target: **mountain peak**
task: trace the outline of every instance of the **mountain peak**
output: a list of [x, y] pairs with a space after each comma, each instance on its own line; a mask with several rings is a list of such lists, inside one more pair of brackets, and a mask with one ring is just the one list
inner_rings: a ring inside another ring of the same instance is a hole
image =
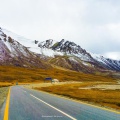
[[47, 49], [51, 48], [54, 43], [54, 40], [53, 39], [49, 39], [42, 42], [39, 42], [38, 45], [38, 47], [43, 48], [49, 48]]

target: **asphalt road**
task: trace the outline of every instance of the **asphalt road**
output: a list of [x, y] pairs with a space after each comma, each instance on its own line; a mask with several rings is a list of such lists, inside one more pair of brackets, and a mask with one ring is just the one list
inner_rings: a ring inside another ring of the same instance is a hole
[[65, 99], [60, 97], [42, 92], [36, 91], [37, 90], [32, 90], [17, 86], [11, 88], [10, 98], [9, 113], [9, 120], [120, 120], [120, 114], [118, 113], [107, 110], [101, 109], [98, 107], [93, 106], [86, 104], [81, 103], [70, 100]]

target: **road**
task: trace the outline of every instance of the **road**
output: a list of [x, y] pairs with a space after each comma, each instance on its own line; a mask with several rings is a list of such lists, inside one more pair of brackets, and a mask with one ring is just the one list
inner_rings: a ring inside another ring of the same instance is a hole
[[120, 115], [119, 111], [118, 113], [113, 111], [106, 110], [101, 108], [86, 104], [77, 102], [60, 97], [43, 92], [38, 91], [24, 88], [20, 86], [13, 86], [15, 87], [11, 87], [10, 94], [9, 113], [8, 119], [11, 120], [120, 120]]

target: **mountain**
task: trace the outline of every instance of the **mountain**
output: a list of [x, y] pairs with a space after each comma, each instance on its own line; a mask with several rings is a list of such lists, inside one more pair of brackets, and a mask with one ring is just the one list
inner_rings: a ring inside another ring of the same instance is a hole
[[[97, 69], [98, 71], [98, 69], [105, 70], [109, 70], [120, 71], [120, 61], [116, 60], [114, 60], [107, 58], [104, 57], [99, 55], [87, 52], [86, 50], [82, 48], [78, 45], [73, 42], [68, 41], [63, 39], [61, 41], [57, 42], [53, 41], [55, 40], [50, 39], [48, 40], [47, 40], [43, 42], [37, 42], [38, 46], [39, 47], [44, 51], [44, 49], [51, 50], [55, 51], [55, 52], [62, 53], [61, 58], [60, 56], [58, 57], [54, 55], [56, 54], [54, 53], [53, 57], [54, 56], [55, 56], [52, 63], [60, 66], [66, 66], [67, 64], [67, 69], [68, 68], [74, 69], [78, 71], [84, 71], [87, 67], [87, 73], [88, 71], [90, 72]], [[62, 64], [63, 62], [66, 63], [65, 65]], [[58, 61], [59, 59], [59, 63]], [[65, 57], [66, 56], [68, 57]]]
[[18, 66], [22, 66], [29, 67], [34, 66], [44, 68], [51, 65], [66, 68], [71, 70], [80, 71], [87, 73], [94, 73], [97, 71], [103, 72], [104, 71], [120, 71], [120, 61], [110, 59], [102, 56], [87, 52], [85, 49], [81, 48], [81, 46], [76, 44], [73, 42], [63, 39], [59, 41], [57, 41], [50, 39], [43, 41], [33, 40], [27, 39], [2, 28], [0, 28], [0, 64], [9, 64]]
[[45, 48], [50, 49], [54, 51], [58, 51], [56, 52], [61, 53], [67, 55], [71, 55], [79, 57], [81, 60], [88, 61], [93, 61], [93, 59], [89, 53], [87, 52], [85, 52], [87, 51], [83, 49], [78, 45], [77, 45], [73, 42], [67, 41], [63, 39], [59, 42], [55, 42], [51, 39], [45, 41], [44, 42], [38, 43], [38, 48], [39, 46], [42, 50], [43, 49]]
[[[13, 34], [12, 33], [1, 28], [0, 29], [0, 65], [12, 65], [16, 66], [29, 67], [33, 67], [33, 66], [41, 68], [46, 68], [50, 66], [50, 65], [43, 62], [38, 55], [34, 53], [29, 50], [26, 46], [21, 44], [20, 42], [28, 43], [26, 42], [30, 43], [26, 40], [28, 39], [23, 39], [23, 38], [21, 39], [21, 37]], [[21, 41], [19, 42], [20, 39]]]
[[97, 61], [108, 69], [118, 71], [120, 71], [120, 61], [116, 60], [111, 60], [113, 59], [106, 58], [102, 56], [94, 54], [92, 54], [93, 58]]

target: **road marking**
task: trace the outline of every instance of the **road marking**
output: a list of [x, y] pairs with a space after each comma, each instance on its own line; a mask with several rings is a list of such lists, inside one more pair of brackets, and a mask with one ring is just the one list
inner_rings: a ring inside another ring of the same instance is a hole
[[4, 114], [4, 119], [2, 120], [8, 120], [9, 114], [9, 108], [10, 96], [10, 87], [9, 89], [8, 96], [7, 96], [5, 109]]
[[62, 111], [51, 105], [40, 99], [31, 94], [30, 93], [31, 96], [40, 101], [52, 108], [58, 111], [68, 117], [72, 119], [73, 120], [77, 120], [77, 119], [73, 117]]

